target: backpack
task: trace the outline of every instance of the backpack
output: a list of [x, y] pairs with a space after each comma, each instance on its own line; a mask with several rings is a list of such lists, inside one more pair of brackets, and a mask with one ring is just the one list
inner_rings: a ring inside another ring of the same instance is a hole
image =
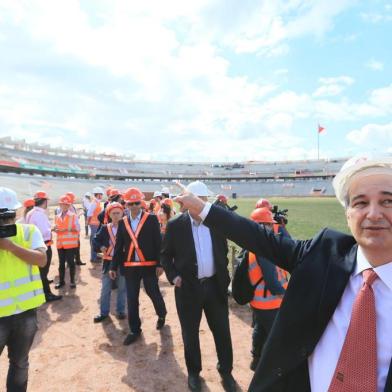
[[263, 277], [254, 285], [252, 285], [249, 278], [248, 269], [248, 260], [249, 252], [246, 250], [242, 250], [237, 258], [239, 262], [236, 266], [234, 272], [232, 282], [232, 295], [235, 301], [240, 305], [244, 305], [248, 303], [253, 299], [256, 286], [260, 283]]

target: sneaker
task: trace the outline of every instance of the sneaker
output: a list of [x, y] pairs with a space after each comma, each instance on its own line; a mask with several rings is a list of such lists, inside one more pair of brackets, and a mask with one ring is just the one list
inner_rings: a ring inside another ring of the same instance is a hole
[[60, 282], [55, 285], [55, 289], [59, 289], [64, 286], [65, 286], [65, 282]]
[[97, 315], [99, 316], [95, 316], [93, 320], [95, 324], [96, 323], [99, 323], [108, 318], [108, 315]]
[[73, 281], [71, 284], [70, 282], [70, 288], [74, 289], [75, 287], [76, 289], [76, 285]]

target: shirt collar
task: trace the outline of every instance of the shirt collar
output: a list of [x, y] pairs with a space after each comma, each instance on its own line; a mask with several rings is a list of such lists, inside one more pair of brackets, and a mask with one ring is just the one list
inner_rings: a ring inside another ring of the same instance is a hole
[[200, 222], [199, 222], [194, 219], [190, 214], [188, 211], [188, 213], [189, 217], [191, 221], [191, 224], [194, 226], [198, 227], [204, 223]]
[[372, 268], [377, 274], [380, 279], [388, 286], [391, 291], [392, 289], [392, 261], [383, 265], [373, 268], [366, 258], [360, 246], [358, 246], [357, 257], [357, 261], [356, 266], [354, 272], [354, 276], [362, 273], [366, 269]]
[[133, 219], [130, 210], [129, 212], [129, 216], [131, 221], [141, 220], [139, 219], [141, 219], [142, 211], [143, 210], [140, 210], [138, 215]]

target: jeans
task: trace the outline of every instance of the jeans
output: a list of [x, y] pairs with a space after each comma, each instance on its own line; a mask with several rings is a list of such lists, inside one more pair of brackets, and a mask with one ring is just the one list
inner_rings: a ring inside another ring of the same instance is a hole
[[97, 257], [97, 253], [94, 251], [93, 240], [94, 237], [98, 229], [98, 226], [96, 225], [89, 225], [90, 229], [90, 244], [91, 250], [90, 261], [96, 261]]
[[[109, 315], [110, 309], [110, 303], [112, 287], [112, 281], [109, 276], [108, 272], [102, 272], [102, 282], [100, 302], [100, 315], [105, 316]], [[125, 279], [123, 275], [119, 274], [116, 279], [117, 287], [117, 295], [116, 310], [117, 314], [121, 313], [125, 313], [126, 295], [126, 290]]]
[[35, 335], [37, 330], [37, 318], [36, 309], [32, 309], [19, 314], [0, 318], [0, 355], [6, 345], [8, 348], [9, 366], [7, 380], [7, 392], [24, 392], [27, 390], [28, 374], [28, 366], [29, 368], [28, 355]]

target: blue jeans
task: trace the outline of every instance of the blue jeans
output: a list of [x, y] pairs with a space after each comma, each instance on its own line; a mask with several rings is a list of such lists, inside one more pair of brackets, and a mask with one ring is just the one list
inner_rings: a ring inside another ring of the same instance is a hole
[[89, 225], [90, 229], [90, 242], [91, 252], [90, 261], [96, 261], [97, 257], [97, 253], [94, 251], [93, 240], [94, 237], [97, 231], [99, 226], [95, 225]]
[[[109, 315], [110, 309], [110, 303], [112, 287], [112, 281], [109, 276], [107, 271], [106, 273], [102, 272], [102, 282], [100, 302], [100, 315], [106, 316]], [[121, 313], [125, 313], [126, 297], [126, 290], [125, 279], [123, 275], [118, 274], [116, 279], [117, 287], [117, 295], [116, 310], [117, 314]]]
[[0, 318], [0, 355], [6, 345], [8, 348], [9, 366], [7, 380], [7, 391], [12, 392], [24, 392], [27, 390], [28, 376], [28, 369], [29, 365], [28, 358], [29, 352], [33, 342], [34, 337], [38, 328], [37, 325], [37, 318], [36, 309], [32, 309], [19, 314]]

